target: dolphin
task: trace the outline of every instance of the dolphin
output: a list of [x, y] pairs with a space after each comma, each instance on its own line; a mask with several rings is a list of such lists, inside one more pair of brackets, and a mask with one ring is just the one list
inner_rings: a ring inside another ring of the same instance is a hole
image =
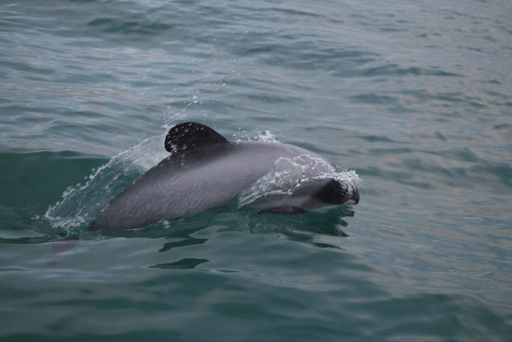
[[294, 214], [329, 205], [351, 205], [359, 203], [359, 195], [356, 185], [347, 178], [343, 179], [335, 176], [340, 173], [335, 166], [315, 153], [293, 145], [271, 142], [231, 142], [211, 128], [199, 123], [185, 122], [171, 128], [165, 140], [165, 149], [172, 154], [152, 168], [117, 195], [98, 213], [88, 230], [141, 228], [162, 219], [173, 220], [194, 215], [226, 203], [238, 195], [245, 198], [245, 203], [240, 207], [257, 209], [260, 213]]

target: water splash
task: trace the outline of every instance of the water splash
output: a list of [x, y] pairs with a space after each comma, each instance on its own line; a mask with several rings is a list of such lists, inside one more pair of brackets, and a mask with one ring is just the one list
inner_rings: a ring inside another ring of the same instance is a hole
[[114, 157], [107, 163], [92, 171], [85, 184], [78, 184], [67, 188], [62, 195], [62, 199], [48, 208], [43, 217], [55, 228], [59, 228], [71, 232], [90, 223], [99, 210], [105, 205], [118, 193], [150, 168], [169, 155], [162, 147], [164, 136], [160, 135], [146, 140]]
[[252, 141], [265, 142], [280, 143], [272, 133], [268, 130], [265, 131], [265, 132], [258, 130], [256, 135], [251, 137], [247, 131], [241, 131], [239, 128], [239, 132], [233, 135], [235, 138], [235, 142]]
[[279, 143], [279, 142], [272, 133], [268, 130], [263, 133], [262, 131], [258, 131], [258, 135], [255, 137], [257, 141]]
[[304, 183], [312, 180], [327, 179], [334, 179], [344, 185], [351, 191], [355, 190], [361, 181], [355, 170], [345, 171], [346, 170], [339, 171], [335, 166], [321, 158], [309, 156], [306, 153], [293, 158], [280, 157], [274, 164], [274, 170], [260, 178], [249, 188], [240, 193], [238, 199], [238, 208], [248, 205], [264, 197], [271, 195], [291, 195], [295, 189]]

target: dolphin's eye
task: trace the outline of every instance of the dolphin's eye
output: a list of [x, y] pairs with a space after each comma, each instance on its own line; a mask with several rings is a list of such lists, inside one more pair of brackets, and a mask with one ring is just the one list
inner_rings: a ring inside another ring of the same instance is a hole
[[327, 183], [316, 195], [319, 199], [326, 203], [331, 204], [341, 204], [347, 201], [347, 189], [342, 187], [342, 185], [336, 180], [333, 179]]

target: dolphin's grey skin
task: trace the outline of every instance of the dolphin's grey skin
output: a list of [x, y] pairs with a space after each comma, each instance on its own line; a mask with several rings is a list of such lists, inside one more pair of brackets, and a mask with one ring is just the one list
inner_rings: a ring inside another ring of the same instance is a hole
[[289, 191], [267, 196], [263, 200], [247, 205], [263, 212], [268, 212], [284, 214], [299, 213], [316, 208], [329, 205], [358, 204], [359, 194], [354, 184], [346, 184], [333, 178], [313, 177], [333, 171], [333, 165], [314, 153], [299, 147], [281, 143], [259, 142], [230, 142], [214, 130], [202, 124], [187, 122], [171, 128], [166, 138], [165, 149], [173, 154], [162, 161], [143, 175], [111, 200], [99, 213], [88, 230], [94, 231], [105, 228], [124, 229], [143, 227], [161, 219], [172, 220], [196, 214], [223, 204], [249, 188], [264, 176], [274, 172], [279, 172], [279, 162], [305, 156], [311, 160], [320, 160], [320, 164], [307, 172], [306, 180], [299, 185], [295, 184]]

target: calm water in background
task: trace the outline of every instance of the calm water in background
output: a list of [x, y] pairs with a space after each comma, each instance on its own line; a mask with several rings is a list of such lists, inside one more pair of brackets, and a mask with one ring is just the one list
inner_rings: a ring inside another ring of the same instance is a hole
[[[253, 341], [512, 341], [512, 42], [512, 4], [506, 0], [428, 1], [118, 1], [111, 1], [2, 1], [0, 10], [0, 336], [3, 341], [46, 339], [78, 340]], [[348, 169], [355, 170], [362, 179], [360, 204], [351, 208], [329, 208], [294, 216], [262, 215], [229, 207], [168, 224], [158, 223], [144, 233], [113, 237], [85, 232], [93, 217], [116, 193], [166, 156], [162, 143], [167, 128], [185, 120], [209, 124], [231, 140], [277, 140], [306, 147]]]

